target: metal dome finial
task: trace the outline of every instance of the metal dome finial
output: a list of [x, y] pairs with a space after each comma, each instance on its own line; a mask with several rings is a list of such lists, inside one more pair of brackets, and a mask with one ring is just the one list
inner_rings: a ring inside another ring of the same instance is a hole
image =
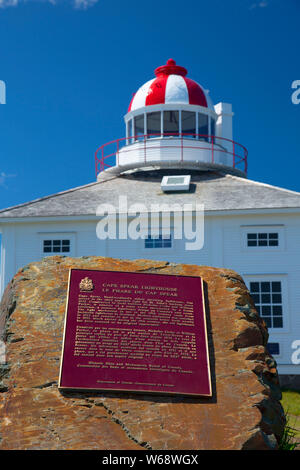
[[175, 60], [171, 59], [169, 59], [166, 64], [155, 69], [155, 74], [156, 76], [165, 75], [179, 75], [185, 77], [188, 73], [187, 69], [181, 66], [176, 65], [176, 64]]

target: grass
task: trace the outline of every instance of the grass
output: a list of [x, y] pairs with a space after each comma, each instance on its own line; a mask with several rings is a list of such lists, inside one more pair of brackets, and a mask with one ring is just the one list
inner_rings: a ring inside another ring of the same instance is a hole
[[296, 448], [300, 448], [300, 392], [295, 390], [287, 389], [282, 389], [282, 398], [281, 402], [286, 416], [287, 422], [284, 433], [279, 448], [282, 450], [295, 450]]
[[282, 392], [282, 398], [281, 403], [285, 411], [290, 415], [296, 416], [300, 416], [300, 391], [298, 391], [287, 389], [283, 389]]
[[279, 445], [279, 450], [295, 450], [296, 448], [300, 446], [300, 442], [299, 441], [297, 435], [300, 437], [299, 431], [292, 426], [291, 425], [289, 416], [286, 416], [287, 422], [284, 432]]

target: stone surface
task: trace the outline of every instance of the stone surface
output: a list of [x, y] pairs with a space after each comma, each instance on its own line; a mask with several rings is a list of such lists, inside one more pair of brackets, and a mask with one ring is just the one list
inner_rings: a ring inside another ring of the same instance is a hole
[[[0, 405], [0, 449], [7, 449], [170, 449], [276, 449], [285, 423], [282, 407], [279, 402], [281, 395], [278, 383], [276, 364], [266, 351], [267, 331], [264, 323], [258, 316], [248, 291], [241, 277], [233, 271], [202, 266], [173, 264], [146, 260], [127, 261], [108, 258], [71, 258], [58, 256], [44, 259], [40, 262], [30, 264], [19, 271], [6, 289], [0, 307], [0, 327], [7, 345], [7, 364], [1, 364]], [[62, 345], [63, 327], [69, 267], [80, 268], [190, 275], [204, 277], [207, 297], [207, 320], [213, 391], [212, 398], [191, 398], [95, 392], [59, 392], [57, 386]]]

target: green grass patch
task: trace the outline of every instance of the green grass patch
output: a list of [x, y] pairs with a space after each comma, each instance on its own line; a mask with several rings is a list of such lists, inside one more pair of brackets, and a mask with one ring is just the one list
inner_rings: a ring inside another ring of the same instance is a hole
[[279, 450], [289, 450], [289, 451], [297, 449], [299, 447], [299, 443], [297, 440], [296, 435], [294, 429], [289, 427], [290, 426], [286, 426], [283, 436], [280, 443], [279, 444]]
[[288, 389], [284, 390], [283, 388], [282, 393], [282, 398], [281, 403], [283, 407], [285, 412], [289, 415], [298, 416], [300, 416], [300, 391], [297, 391]]
[[293, 390], [289, 389], [282, 389], [282, 397], [281, 404], [282, 404], [287, 421], [283, 437], [279, 446], [279, 449], [284, 450], [294, 450], [300, 448], [300, 391]]

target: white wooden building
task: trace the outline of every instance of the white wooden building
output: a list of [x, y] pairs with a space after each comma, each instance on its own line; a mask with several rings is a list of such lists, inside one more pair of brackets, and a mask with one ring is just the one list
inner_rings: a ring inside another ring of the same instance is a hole
[[[58, 254], [77, 257], [94, 255], [133, 259], [144, 258], [213, 266], [233, 269], [243, 276], [259, 311], [269, 327], [269, 348], [277, 362], [279, 373], [296, 381], [300, 376], [300, 324], [300, 193], [272, 186], [247, 179], [247, 149], [232, 140], [232, 112], [230, 104], [220, 103], [214, 106], [207, 92], [197, 83], [186, 77], [187, 70], [170, 60], [165, 65], [156, 69], [156, 77], [141, 87], [132, 100], [125, 118], [127, 137], [101, 147], [96, 152], [97, 181], [89, 184], [0, 211], [0, 232], [2, 236], [0, 294], [20, 267], [44, 257]], [[128, 208], [134, 204], [153, 205], [192, 204], [194, 218], [197, 204], [204, 204], [204, 244], [201, 250], [186, 250], [186, 239], [175, 239], [174, 234], [175, 217], [171, 218], [171, 228], [168, 235], [145, 233], [139, 239], [98, 239], [96, 229], [99, 218], [96, 214], [98, 205], [109, 204], [118, 209], [120, 196], [127, 201]], [[181, 186], [188, 175], [190, 179], [185, 187]], [[167, 186], [162, 185], [162, 178]]]

